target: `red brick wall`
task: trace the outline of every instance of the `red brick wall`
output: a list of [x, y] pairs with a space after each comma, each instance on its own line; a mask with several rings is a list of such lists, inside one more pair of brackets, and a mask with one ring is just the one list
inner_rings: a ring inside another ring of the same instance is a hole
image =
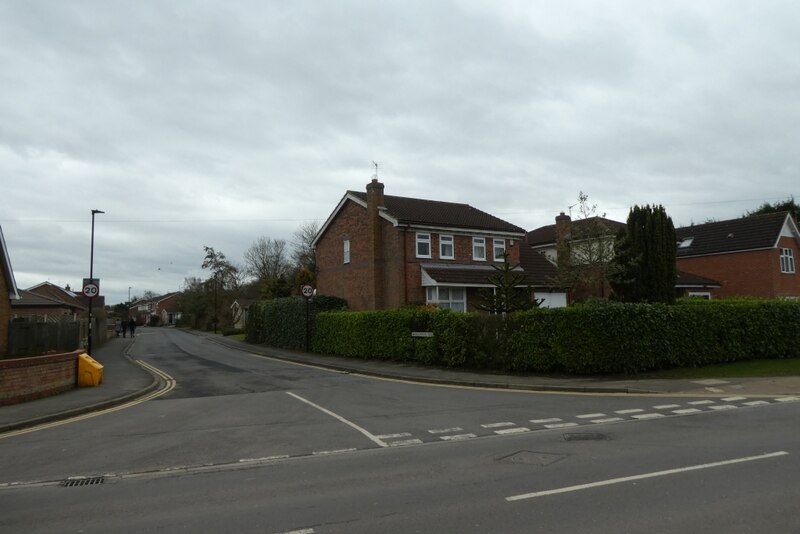
[[780, 273], [779, 249], [775, 249], [691, 258], [678, 258], [678, 269], [694, 274], [721, 281], [721, 288], [713, 292], [715, 297], [722, 298], [740, 296], [749, 296], [771, 298], [793, 296], [800, 296], [800, 275], [797, 271], [797, 263], [800, 255], [796, 241], [790, 238], [781, 238], [780, 247], [793, 249], [796, 265], [796, 272], [792, 274]]
[[[347, 300], [350, 309], [357, 310], [369, 309], [369, 303], [371, 299], [369, 279], [370, 244], [367, 224], [366, 209], [352, 201], [348, 200], [344, 205], [316, 246], [317, 280], [317, 289], [320, 294], [336, 296]], [[350, 261], [347, 265], [343, 263], [343, 242], [346, 238], [350, 240]]]
[[76, 351], [71, 353], [5, 360], [0, 360], [0, 406], [23, 402], [59, 393], [75, 388], [76, 384], [78, 357], [83, 351]]

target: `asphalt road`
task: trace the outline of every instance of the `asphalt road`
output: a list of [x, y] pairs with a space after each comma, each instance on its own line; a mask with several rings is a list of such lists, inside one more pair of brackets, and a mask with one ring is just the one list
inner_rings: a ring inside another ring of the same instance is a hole
[[[0, 439], [0, 532], [106, 532], [171, 531], [213, 532], [235, 529], [245, 532], [573, 532], [799, 532], [800, 403], [775, 399], [562, 395], [429, 386], [373, 379], [280, 362], [233, 350], [177, 330], [151, 329], [137, 338], [132, 354], [176, 379], [176, 388], [155, 400], [72, 423]], [[97, 484], [62, 488], [63, 480], [82, 476]]]

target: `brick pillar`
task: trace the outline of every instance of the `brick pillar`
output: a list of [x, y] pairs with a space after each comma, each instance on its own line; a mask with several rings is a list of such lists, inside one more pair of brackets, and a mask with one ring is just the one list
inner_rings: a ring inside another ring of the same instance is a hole
[[367, 196], [367, 209], [370, 259], [368, 271], [369, 297], [370, 309], [382, 309], [384, 305], [384, 264], [381, 219], [379, 213], [380, 208], [384, 206], [384, 186], [376, 177], [366, 186]]

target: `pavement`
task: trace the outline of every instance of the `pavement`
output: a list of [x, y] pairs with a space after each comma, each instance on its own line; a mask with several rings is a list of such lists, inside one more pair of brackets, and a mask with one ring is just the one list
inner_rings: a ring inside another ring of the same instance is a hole
[[[800, 396], [800, 376], [729, 378], [696, 380], [684, 379], [643, 379], [635, 377], [594, 377], [523, 375], [513, 375], [428, 367], [377, 360], [361, 360], [314, 354], [253, 345], [209, 333], [192, 331], [192, 333], [231, 348], [279, 360], [329, 369], [341, 372], [389, 379], [434, 384], [470, 387], [508, 389], [556, 393], [607, 394], [642, 394], [646, 395], [722, 397], [729, 396], [763, 397]], [[137, 363], [127, 353], [135, 338], [112, 338], [94, 352], [93, 357], [103, 365], [103, 382], [100, 386], [80, 388], [60, 394], [24, 403], [0, 407], [0, 434], [117, 406], [144, 396], [160, 388], [163, 383], [161, 379]]]

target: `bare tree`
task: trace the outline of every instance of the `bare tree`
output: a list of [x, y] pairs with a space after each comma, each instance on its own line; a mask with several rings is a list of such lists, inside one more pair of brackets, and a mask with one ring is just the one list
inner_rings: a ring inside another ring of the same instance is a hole
[[287, 244], [285, 240], [260, 237], [248, 248], [244, 255], [245, 267], [247, 274], [255, 278], [260, 282], [266, 282], [284, 276], [289, 272], [290, 268], [287, 258]]
[[314, 253], [313, 242], [320, 230], [320, 222], [313, 220], [304, 223], [294, 232], [292, 244], [293, 246], [293, 261], [297, 270], [301, 270], [306, 269], [312, 273], [316, 273], [315, 251]]

